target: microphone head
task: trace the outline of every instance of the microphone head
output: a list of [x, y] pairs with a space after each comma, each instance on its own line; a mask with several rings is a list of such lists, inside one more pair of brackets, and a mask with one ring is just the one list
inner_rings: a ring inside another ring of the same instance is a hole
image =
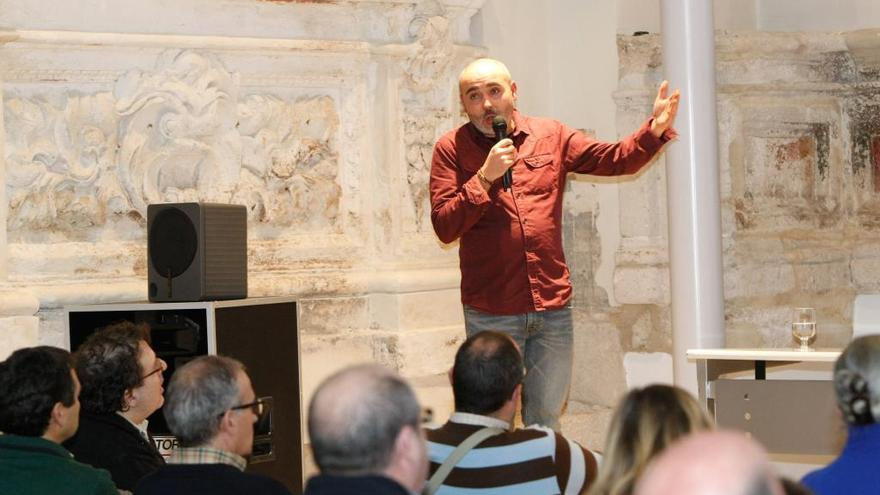
[[497, 139], [500, 140], [506, 138], [507, 130], [507, 124], [505, 119], [501, 116], [496, 115], [493, 120], [492, 126], [495, 133]]

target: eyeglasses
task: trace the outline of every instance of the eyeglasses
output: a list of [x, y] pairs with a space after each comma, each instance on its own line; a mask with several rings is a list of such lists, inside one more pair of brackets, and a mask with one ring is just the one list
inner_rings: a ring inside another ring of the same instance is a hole
[[261, 397], [250, 403], [240, 405], [232, 407], [228, 410], [235, 411], [235, 410], [250, 409], [259, 419], [266, 412], [269, 399], [265, 397]]
[[146, 374], [141, 377], [141, 380], [144, 380], [151, 376], [155, 374], [160, 373], [166, 369], [166, 366], [164, 361], [160, 359], [158, 359], [158, 366], [152, 371]]

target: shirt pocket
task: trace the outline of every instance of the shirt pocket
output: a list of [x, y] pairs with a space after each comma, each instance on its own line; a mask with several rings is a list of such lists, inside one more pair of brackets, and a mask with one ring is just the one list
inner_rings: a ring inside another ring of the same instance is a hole
[[549, 153], [532, 155], [522, 158], [524, 166], [521, 174], [517, 175], [514, 168], [514, 187], [516, 187], [518, 181], [522, 180], [521, 185], [526, 186], [529, 191], [540, 192], [549, 192], [555, 189], [557, 185], [558, 173], [558, 168], [554, 162], [554, 155]]

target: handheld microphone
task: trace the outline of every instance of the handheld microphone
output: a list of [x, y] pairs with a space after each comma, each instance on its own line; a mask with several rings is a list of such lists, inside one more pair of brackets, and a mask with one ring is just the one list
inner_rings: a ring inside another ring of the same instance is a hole
[[[507, 137], [507, 124], [503, 116], [494, 116], [492, 127], [495, 133], [496, 141], [497, 142]], [[505, 191], [509, 190], [512, 185], [512, 172], [511, 168], [508, 168], [503, 175], [502, 180], [502, 184]]]

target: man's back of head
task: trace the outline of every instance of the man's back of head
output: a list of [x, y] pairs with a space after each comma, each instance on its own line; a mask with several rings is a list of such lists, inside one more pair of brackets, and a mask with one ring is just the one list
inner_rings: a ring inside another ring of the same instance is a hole
[[320, 384], [313, 397], [309, 409], [308, 428], [315, 461], [323, 475], [352, 476], [379, 475], [391, 478], [411, 491], [418, 491], [425, 478], [427, 466], [424, 443], [419, 426], [420, 409], [414, 393], [408, 384], [394, 372], [378, 365], [369, 364], [350, 367], [337, 372]]
[[524, 372], [522, 356], [514, 341], [507, 334], [491, 331], [483, 331], [469, 337], [457, 351], [451, 377], [456, 411], [484, 415], [496, 412], [511, 398], [516, 388], [522, 381]]
[[672, 445], [651, 462], [636, 486], [635, 495], [664, 495], [674, 493], [678, 495], [783, 495], [781, 485], [772, 472], [766, 453], [761, 446], [740, 432], [718, 431], [706, 431], [687, 436]]
[[57, 443], [67, 439], [75, 433], [78, 425], [79, 406], [77, 384], [74, 372], [72, 371], [70, 354], [62, 349], [44, 346], [16, 350], [6, 361], [0, 363], [0, 431], [9, 434], [32, 437], [44, 437]]
[[[233, 412], [245, 400], [251, 400], [253, 397], [242, 397], [247, 392], [252, 396], [253, 392], [243, 364], [235, 359], [219, 356], [202, 356], [188, 363], [176, 371], [171, 380], [168, 388], [164, 413], [170, 429], [178, 439], [182, 447], [212, 447], [244, 456], [250, 453], [248, 438], [225, 438], [226, 433], [223, 422], [227, 419], [227, 413]], [[249, 442], [252, 443], [252, 425], [254, 421], [245, 421], [241, 429], [241, 434], [245, 435], [250, 432]]]

